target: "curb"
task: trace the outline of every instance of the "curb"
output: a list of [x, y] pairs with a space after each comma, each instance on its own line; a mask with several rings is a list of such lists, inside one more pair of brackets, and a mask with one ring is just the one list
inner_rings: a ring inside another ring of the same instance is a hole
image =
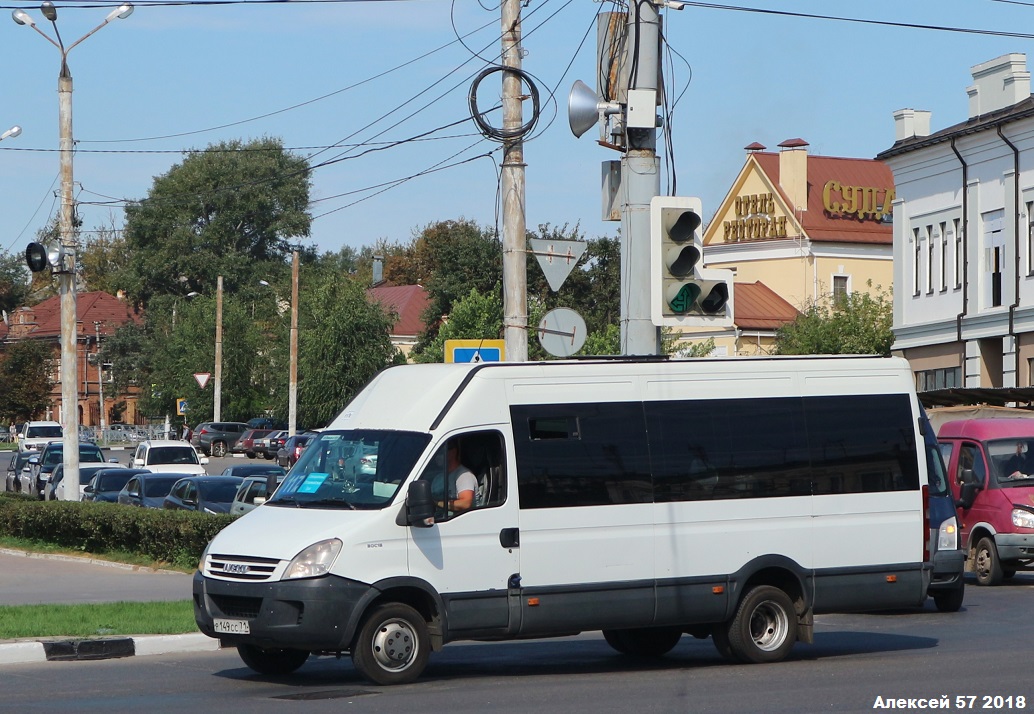
[[93, 639], [79, 639], [28, 641], [0, 643], [0, 665], [34, 663], [49, 661], [83, 661], [142, 656], [220, 650], [220, 641], [198, 632], [180, 635], [156, 635]]

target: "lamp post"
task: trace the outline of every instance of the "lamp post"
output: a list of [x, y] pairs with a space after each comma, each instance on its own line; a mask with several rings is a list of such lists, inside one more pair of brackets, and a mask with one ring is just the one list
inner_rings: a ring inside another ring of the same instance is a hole
[[[75, 265], [77, 244], [73, 224], [73, 188], [72, 79], [67, 63], [67, 57], [71, 50], [114, 19], [127, 18], [133, 11], [133, 5], [128, 3], [121, 5], [110, 12], [104, 21], [66, 48], [63, 43], [57, 25], [57, 9], [50, 1], [41, 3], [40, 12], [52, 24], [56, 40], [38, 28], [32, 17], [22, 10], [16, 8], [11, 15], [16, 24], [29, 26], [61, 52], [61, 65], [58, 81], [59, 107], [59, 144], [61, 177], [60, 254], [58, 271], [59, 290], [61, 297], [61, 420], [63, 428], [63, 468], [67, 484], [77, 484], [79, 480], [79, 432], [76, 336], [76, 318]], [[65, 488], [65, 499], [79, 501], [79, 488]]]
[[22, 130], [20, 126], [16, 125], [0, 134], [0, 141], [10, 137], [16, 137], [20, 134]]
[[[297, 382], [298, 348], [299, 252], [295, 250], [292, 257], [292, 287], [290, 307], [291, 315], [289, 346], [289, 352], [288, 435], [292, 436], [296, 433], [297, 425]], [[260, 280], [258, 284], [269, 287], [268, 281]]]
[[214, 373], [214, 403], [213, 418], [216, 422], [221, 421], [221, 397], [222, 375], [222, 319], [223, 297], [223, 275], [218, 275], [217, 280], [216, 316], [215, 358]]

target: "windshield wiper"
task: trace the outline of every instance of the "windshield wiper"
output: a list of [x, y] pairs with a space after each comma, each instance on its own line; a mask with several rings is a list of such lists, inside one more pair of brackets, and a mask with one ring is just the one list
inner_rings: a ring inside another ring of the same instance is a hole
[[345, 506], [351, 510], [356, 510], [355, 505], [343, 498], [323, 498], [323, 499], [301, 502], [298, 503], [299, 507], [322, 506], [327, 506], [338, 507]]
[[287, 506], [302, 507], [300, 502], [293, 498], [289, 497], [282, 497], [275, 500], [267, 502], [267, 505], [278, 506], [282, 505]]

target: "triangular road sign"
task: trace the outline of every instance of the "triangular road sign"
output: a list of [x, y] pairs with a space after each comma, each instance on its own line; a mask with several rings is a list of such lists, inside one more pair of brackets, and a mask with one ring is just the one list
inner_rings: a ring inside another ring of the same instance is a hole
[[201, 389], [202, 388], [203, 390], [206, 386], [210, 378], [210, 373], [195, 373], [194, 376]]
[[534, 253], [552, 291], [557, 292], [575, 266], [587, 247], [587, 243], [582, 241], [574, 241], [535, 239], [529, 239], [530, 249]]

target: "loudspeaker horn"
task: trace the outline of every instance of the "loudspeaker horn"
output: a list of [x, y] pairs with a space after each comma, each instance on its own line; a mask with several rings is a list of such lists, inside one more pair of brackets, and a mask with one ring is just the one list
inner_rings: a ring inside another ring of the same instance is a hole
[[576, 80], [569, 94], [568, 111], [570, 128], [575, 137], [579, 137], [600, 121], [601, 103], [594, 90], [580, 80]]

